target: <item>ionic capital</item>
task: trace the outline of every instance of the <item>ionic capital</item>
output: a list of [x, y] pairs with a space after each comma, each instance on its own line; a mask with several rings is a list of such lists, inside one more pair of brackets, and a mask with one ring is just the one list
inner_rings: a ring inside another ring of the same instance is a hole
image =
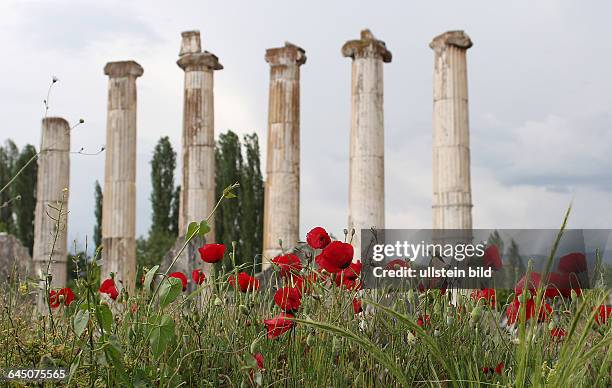
[[104, 74], [109, 76], [111, 78], [117, 78], [130, 76], [137, 77], [141, 77], [144, 71], [141, 65], [136, 62], [132, 60], [126, 61], [109, 62], [105, 65], [104, 70]]
[[266, 62], [270, 64], [270, 66], [280, 66], [295, 65], [299, 66], [305, 63], [307, 58], [306, 59], [305, 50], [293, 44], [286, 42], [284, 46], [276, 48], [271, 48], [266, 50], [265, 58]]
[[373, 35], [370, 30], [366, 29], [361, 31], [361, 35], [359, 40], [350, 40], [345, 43], [342, 48], [342, 55], [353, 59], [358, 58], [371, 57], [383, 59], [383, 62], [388, 63], [392, 61], [392, 53], [387, 48], [384, 41], [378, 40]]

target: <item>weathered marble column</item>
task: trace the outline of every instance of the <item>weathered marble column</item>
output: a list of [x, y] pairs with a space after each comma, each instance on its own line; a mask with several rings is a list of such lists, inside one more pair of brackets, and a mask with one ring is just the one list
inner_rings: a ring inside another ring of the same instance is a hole
[[[67, 233], [70, 163], [70, 125], [65, 119], [58, 117], [50, 117], [42, 120], [42, 127], [40, 153], [38, 161], [34, 234], [33, 259], [36, 275], [41, 277], [47, 274], [47, 268], [49, 264], [49, 273], [52, 277], [51, 287], [65, 287], [67, 280]], [[44, 299], [40, 299], [40, 301], [44, 306]]]
[[291, 250], [299, 239], [299, 192], [300, 170], [300, 66], [306, 62], [305, 50], [290, 43], [286, 43], [283, 47], [267, 49], [265, 59], [270, 66], [268, 132], [264, 214], [264, 257], [261, 269], [266, 269], [270, 259], [282, 252], [278, 241], [282, 239], [282, 245], [285, 250]]
[[342, 47], [343, 56], [352, 58], [351, 105], [351, 118], [349, 164], [349, 206], [348, 227], [355, 230], [352, 242], [357, 260], [361, 257], [361, 229], [383, 229], [385, 225], [384, 184], [384, 121], [383, 98], [383, 63], [391, 63], [392, 55], [383, 41], [377, 40], [368, 29], [361, 31], [361, 39], [348, 41]]
[[434, 38], [429, 46], [434, 50], [433, 133], [433, 229], [453, 229], [472, 230], [472, 207], [470, 173], [470, 159], [466, 51], [473, 45], [469, 36], [462, 31], [449, 31]]
[[[206, 218], [213, 209], [215, 202], [215, 159], [213, 71], [224, 69], [215, 55], [206, 51], [202, 52], [199, 31], [188, 31], [182, 33], [182, 42], [179, 57], [177, 64], [185, 71], [184, 86], [183, 131], [182, 178], [179, 224], [179, 236], [184, 236], [189, 223], [194, 221], [198, 222]], [[207, 240], [214, 242], [214, 228], [207, 236]]]
[[134, 61], [108, 62], [104, 68], [104, 73], [109, 76], [105, 175], [103, 202], [102, 231], [103, 258], [102, 277], [108, 277], [110, 272], [115, 273], [115, 279], [129, 289], [133, 289], [136, 275], [135, 241], [136, 191], [136, 149], [137, 133], [136, 118], [137, 100], [136, 79], [143, 74], [143, 68]]

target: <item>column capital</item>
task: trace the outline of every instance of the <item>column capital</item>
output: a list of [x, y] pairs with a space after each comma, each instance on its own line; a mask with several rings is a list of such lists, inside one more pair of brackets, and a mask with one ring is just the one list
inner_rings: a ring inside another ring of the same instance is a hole
[[452, 46], [463, 49], [469, 49], [473, 44], [470, 38], [464, 31], [460, 30], [453, 31], [448, 31], [437, 36], [433, 39], [429, 45], [429, 47], [435, 50], [439, 49], [443, 47]]
[[392, 61], [392, 53], [388, 50], [384, 41], [377, 40], [369, 29], [361, 30], [360, 39], [347, 41], [342, 47], [341, 51], [343, 56], [352, 58], [375, 57], [381, 58], [386, 64]]
[[285, 42], [284, 47], [272, 48], [266, 50], [265, 59], [272, 67], [277, 66], [295, 65], [299, 66], [305, 63], [307, 58], [305, 54], [305, 50], [289, 42]]
[[205, 52], [190, 53], [182, 55], [177, 61], [177, 65], [184, 70], [190, 70], [200, 68], [206, 68], [214, 70], [223, 70], [223, 65], [219, 61], [217, 56], [207, 51], [203, 51]]
[[124, 77], [131, 76], [138, 77], [142, 76], [144, 71], [141, 65], [136, 62], [132, 60], [124, 61], [109, 62], [105, 65], [104, 70], [104, 74], [109, 76], [111, 78]]
[[217, 56], [207, 51], [202, 51], [200, 33], [198, 30], [193, 30], [189, 31], [185, 31], [181, 33], [182, 39], [177, 65], [185, 71], [191, 70], [204, 69], [220, 70], [224, 68], [219, 61]]

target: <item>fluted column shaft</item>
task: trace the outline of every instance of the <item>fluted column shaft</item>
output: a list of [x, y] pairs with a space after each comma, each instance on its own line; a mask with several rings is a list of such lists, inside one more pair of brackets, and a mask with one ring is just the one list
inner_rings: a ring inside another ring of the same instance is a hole
[[356, 232], [352, 239], [356, 259], [360, 258], [362, 237], [361, 230], [373, 228], [382, 229], [385, 225], [384, 176], [384, 110], [383, 63], [391, 62], [392, 56], [384, 42], [375, 39], [370, 30], [363, 30], [360, 39], [346, 42], [342, 49], [342, 55], [352, 58], [351, 107], [350, 147], [349, 152], [349, 206], [348, 227]]
[[62, 118], [56, 117], [42, 119], [42, 127], [40, 153], [38, 163], [34, 235], [33, 258], [36, 275], [45, 275], [50, 259], [49, 273], [52, 277], [51, 287], [65, 287], [67, 280], [67, 232], [70, 166], [70, 128], [68, 122]]
[[[199, 31], [188, 31], [182, 33], [182, 41], [180, 57], [177, 63], [185, 72], [184, 83], [183, 136], [183, 147], [182, 164], [183, 168], [179, 220], [179, 235], [184, 237], [189, 222], [198, 222], [206, 218], [213, 209], [215, 202], [215, 155], [213, 71], [224, 69], [215, 55], [201, 50], [200, 35]], [[211, 222], [212, 229], [207, 236], [207, 241], [215, 241], [214, 226]]]
[[117, 281], [123, 282], [123, 286], [133, 290], [136, 273], [135, 240], [136, 218], [136, 172], [137, 128], [136, 124], [137, 114], [137, 100], [136, 79], [144, 73], [142, 67], [134, 61], [108, 62], [103, 70], [109, 77], [106, 152], [102, 226], [103, 261], [102, 276], [106, 277], [113, 272]]
[[284, 249], [288, 250], [294, 247], [299, 238], [299, 202], [300, 168], [300, 66], [306, 62], [305, 50], [287, 42], [283, 47], [266, 50], [265, 59], [270, 65], [268, 132], [264, 214], [264, 257], [262, 269], [266, 269], [269, 260], [281, 252], [280, 239]]
[[467, 75], [466, 52], [472, 45], [470, 38], [462, 31], [450, 31], [436, 37], [429, 45], [434, 51], [433, 133], [433, 229], [463, 229], [468, 230], [472, 228], [472, 208], [471, 189]]

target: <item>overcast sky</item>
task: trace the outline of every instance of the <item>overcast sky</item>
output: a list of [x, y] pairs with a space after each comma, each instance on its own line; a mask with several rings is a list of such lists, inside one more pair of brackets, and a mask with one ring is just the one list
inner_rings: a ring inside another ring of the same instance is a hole
[[[427, 45], [436, 34], [453, 29], [464, 29], [475, 43], [468, 54], [474, 228], [554, 228], [560, 225], [564, 211], [573, 199], [572, 228], [612, 228], [612, 41], [608, 27], [612, 4], [601, 1], [585, 3], [574, 1], [431, 1], [425, 2], [289, 1], [31, 1], [1, 0], [0, 5], [0, 83], [0, 141], [10, 137], [20, 146], [40, 143], [40, 121], [44, 113], [43, 101], [52, 75], [61, 79], [52, 92], [49, 114], [63, 117], [74, 123], [83, 117], [86, 122], [72, 133], [72, 150], [95, 152], [105, 143], [107, 80], [102, 68], [107, 61], [134, 59], [144, 67], [144, 76], [138, 79], [137, 235], [146, 234], [150, 224], [150, 160], [154, 145], [161, 136], [169, 136], [177, 151], [181, 145], [183, 71], [176, 65], [182, 30], [200, 29], [204, 48], [218, 56], [225, 69], [215, 73], [215, 133], [231, 129], [240, 133], [258, 132], [265, 161], [269, 67], [264, 60], [265, 49], [291, 42], [305, 48], [308, 61], [302, 68], [301, 97], [301, 235], [317, 224], [339, 235], [347, 222], [350, 103], [350, 59], [341, 57], [340, 48], [346, 40], [357, 38], [362, 28], [368, 28], [392, 50], [393, 61], [385, 65], [386, 227], [405, 228], [431, 227], [431, 157], [433, 53]], [[104, 155], [90, 156], [72, 154], [69, 238], [80, 243], [94, 230], [94, 180], [103, 181]]]

